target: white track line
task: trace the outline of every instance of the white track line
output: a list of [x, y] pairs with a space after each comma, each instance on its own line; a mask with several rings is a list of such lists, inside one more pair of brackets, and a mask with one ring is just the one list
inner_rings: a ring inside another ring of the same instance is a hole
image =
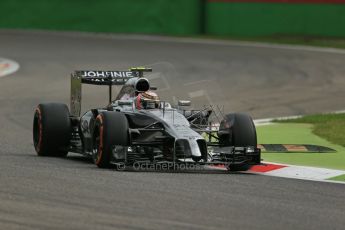
[[[277, 121], [284, 120], [295, 119], [303, 117], [303, 115], [294, 115], [292, 116], [288, 116], [272, 118], [256, 119], [254, 121], [255, 126], [260, 126], [272, 124], [272, 121], [277, 120]], [[336, 111], [324, 113], [324, 114], [335, 113], [333, 114], [345, 113], [345, 110], [338, 110], [340, 111]]]
[[102, 37], [104, 38], [134, 40], [146, 41], [167, 42], [196, 44], [207, 45], [235, 46], [240, 47], [245, 47], [262, 48], [292, 50], [314, 52], [331, 53], [336, 54], [340, 54], [345, 55], [345, 49], [329, 48], [317, 47], [302, 45], [285, 45], [269, 43], [254, 42], [240, 41], [228, 40], [224, 40], [204, 38], [183, 38], [163, 36], [151, 35], [143, 35], [121, 34], [114, 35], [112, 34], [94, 34], [92, 35]]
[[160, 36], [148, 35], [120, 35], [122, 34], [114, 36], [110, 35], [109, 37], [116, 39], [124, 39], [148, 41], [167, 42], [198, 44], [205, 45], [215, 45], [230, 46], [245, 47], [262, 48], [277, 49], [292, 50], [314, 52], [318, 52], [338, 54], [345, 54], [345, 49], [329, 48], [325, 47], [317, 47], [302, 45], [287, 45], [289, 44], [284, 45], [271, 43], [257, 42], [242, 41], [228, 40], [223, 40], [203, 38], [180, 38]]
[[18, 71], [19, 67], [20, 67], [18, 63], [12, 60], [7, 59], [3, 58], [0, 57], [0, 78], [6, 76], [15, 72]]

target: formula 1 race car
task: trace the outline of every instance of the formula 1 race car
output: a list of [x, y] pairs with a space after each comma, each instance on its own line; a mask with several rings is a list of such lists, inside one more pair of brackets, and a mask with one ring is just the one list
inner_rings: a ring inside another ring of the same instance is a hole
[[[64, 157], [69, 152], [79, 153], [92, 158], [97, 166], [103, 168], [112, 166], [116, 168], [141, 163], [159, 164], [164, 163], [199, 165], [224, 165], [229, 171], [244, 171], [249, 169], [251, 165], [261, 164], [261, 153], [257, 146], [256, 130], [252, 118], [244, 113], [238, 113], [222, 114], [212, 105], [196, 110], [186, 109], [191, 105], [190, 101], [178, 101], [177, 105], [172, 105], [168, 102], [160, 99], [148, 79], [144, 77], [144, 72], [152, 72], [151, 68], [132, 68], [128, 71], [77, 71], [71, 75], [71, 89], [70, 112], [66, 104], [54, 103], [39, 104], [35, 110], [33, 124], [33, 139], [35, 150], [39, 156], [53, 156]], [[109, 103], [105, 107], [91, 109], [81, 116], [81, 90], [82, 84], [109, 85]], [[123, 85], [115, 100], [112, 99], [112, 85]]]

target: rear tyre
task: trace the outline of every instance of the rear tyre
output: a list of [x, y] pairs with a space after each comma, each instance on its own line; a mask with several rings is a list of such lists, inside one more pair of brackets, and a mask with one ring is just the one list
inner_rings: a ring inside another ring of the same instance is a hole
[[98, 167], [103, 168], [109, 168], [112, 157], [112, 151], [116, 145], [121, 146], [129, 146], [129, 130], [127, 118], [124, 114], [117, 112], [101, 112], [97, 117], [95, 123], [93, 134], [93, 158], [94, 162]]
[[43, 104], [39, 104], [35, 110], [33, 122], [33, 140], [34, 146], [36, 151], [39, 156], [49, 156], [64, 157], [67, 155], [70, 142], [71, 132], [71, 127], [70, 114], [68, 108], [65, 104], [57, 103], [45, 103]]
[[[221, 123], [219, 132], [220, 144], [224, 146], [228, 146], [243, 147], [251, 146], [256, 147], [257, 145], [257, 140], [256, 129], [254, 123], [252, 119], [248, 114], [242, 113], [236, 113], [232, 114], [227, 114], [224, 119]], [[245, 163], [240, 165], [233, 165], [228, 169], [231, 171], [246, 171], [250, 168], [249, 164]], [[259, 161], [260, 163], [260, 158]]]

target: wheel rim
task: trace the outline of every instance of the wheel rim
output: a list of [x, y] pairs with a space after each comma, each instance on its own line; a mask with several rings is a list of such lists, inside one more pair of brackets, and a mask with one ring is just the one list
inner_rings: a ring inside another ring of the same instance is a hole
[[94, 132], [93, 139], [93, 146], [92, 153], [94, 161], [96, 164], [99, 160], [99, 154], [100, 142], [99, 127], [97, 126]]
[[92, 148], [93, 153], [93, 157], [95, 164], [99, 165], [102, 164], [101, 160], [102, 162], [103, 144], [103, 126], [101, 117], [97, 117], [97, 119], [99, 122], [98, 124], [96, 123], [93, 136], [93, 150]]

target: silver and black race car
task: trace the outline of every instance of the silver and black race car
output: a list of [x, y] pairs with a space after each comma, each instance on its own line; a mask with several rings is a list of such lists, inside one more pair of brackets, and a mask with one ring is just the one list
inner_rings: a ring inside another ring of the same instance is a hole
[[[79, 153], [92, 158], [97, 166], [103, 168], [112, 166], [119, 167], [143, 164], [168, 164], [174, 169], [178, 164], [199, 165], [223, 165], [231, 171], [239, 171], [248, 170], [251, 165], [261, 164], [261, 153], [257, 146], [256, 130], [252, 118], [244, 113], [232, 113], [224, 115], [212, 105], [196, 110], [188, 109], [191, 101], [178, 101], [176, 106], [160, 99], [155, 92], [156, 88], [151, 86], [149, 80], [144, 77], [144, 72], [152, 72], [151, 68], [133, 68], [128, 71], [77, 71], [71, 75], [71, 97], [70, 112], [66, 104], [56, 103], [49, 103], [39, 104], [35, 110], [33, 124], [33, 139], [35, 150], [39, 156], [53, 156], [64, 157], [69, 152]], [[81, 116], [81, 90], [82, 84], [109, 85], [109, 103], [105, 107], [91, 109]], [[112, 97], [112, 85], [123, 85], [114, 101]]]

